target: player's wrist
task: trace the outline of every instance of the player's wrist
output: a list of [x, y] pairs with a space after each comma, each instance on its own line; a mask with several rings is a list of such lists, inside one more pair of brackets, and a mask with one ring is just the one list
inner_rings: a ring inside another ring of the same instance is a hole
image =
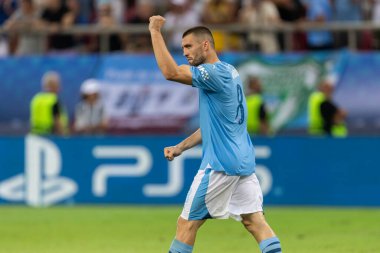
[[153, 34], [160, 34], [161, 32], [159, 28], [158, 29], [156, 28], [149, 28], [150, 33]]
[[184, 148], [182, 144], [180, 143], [176, 145], [175, 147], [181, 154], [184, 150]]

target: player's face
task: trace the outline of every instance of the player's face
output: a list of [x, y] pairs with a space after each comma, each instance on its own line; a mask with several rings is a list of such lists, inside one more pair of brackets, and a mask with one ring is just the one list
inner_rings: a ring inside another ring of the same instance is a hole
[[197, 66], [205, 62], [206, 58], [205, 56], [204, 45], [205, 42], [200, 40], [193, 36], [193, 34], [188, 34], [190, 35], [185, 36], [182, 40], [183, 55], [186, 57], [190, 65], [195, 66]]

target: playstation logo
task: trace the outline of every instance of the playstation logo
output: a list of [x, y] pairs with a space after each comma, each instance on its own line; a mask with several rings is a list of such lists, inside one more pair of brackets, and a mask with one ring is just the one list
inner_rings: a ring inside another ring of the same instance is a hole
[[60, 175], [62, 162], [60, 152], [56, 145], [49, 140], [48, 139], [33, 135], [28, 135], [25, 139], [25, 174], [19, 174], [0, 183], [0, 198], [10, 201], [25, 201], [25, 203], [32, 206], [41, 207], [49, 206], [60, 202], [71, 197], [77, 193], [77, 184], [69, 178], [61, 177]]

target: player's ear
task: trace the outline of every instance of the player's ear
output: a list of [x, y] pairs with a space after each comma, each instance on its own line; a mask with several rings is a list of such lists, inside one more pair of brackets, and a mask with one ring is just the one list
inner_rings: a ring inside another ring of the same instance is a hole
[[203, 43], [203, 47], [205, 51], [208, 51], [210, 46], [210, 45], [209, 41], [205, 40]]

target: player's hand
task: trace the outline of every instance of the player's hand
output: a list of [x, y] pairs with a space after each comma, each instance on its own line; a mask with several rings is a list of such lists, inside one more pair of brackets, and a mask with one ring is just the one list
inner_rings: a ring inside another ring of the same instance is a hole
[[171, 146], [169, 147], [165, 147], [164, 150], [164, 155], [167, 160], [171, 161], [176, 157], [180, 155], [181, 155], [182, 151], [178, 146]]
[[160, 31], [161, 27], [163, 26], [165, 22], [165, 18], [161, 17], [163, 16], [155, 15], [157, 16], [151, 16], [149, 19], [149, 30], [152, 31]]

